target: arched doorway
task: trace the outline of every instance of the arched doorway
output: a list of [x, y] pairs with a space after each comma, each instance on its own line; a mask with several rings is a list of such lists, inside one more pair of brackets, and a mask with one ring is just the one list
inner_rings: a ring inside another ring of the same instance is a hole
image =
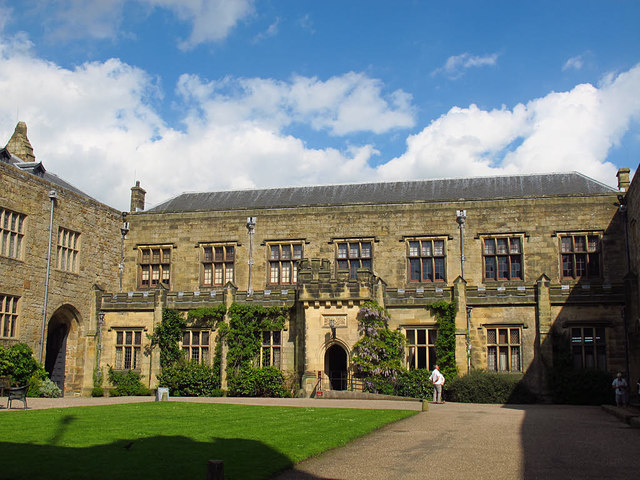
[[71, 326], [72, 320], [75, 316], [71, 311], [65, 308], [61, 308], [54, 314], [49, 322], [46, 344], [45, 369], [48, 373], [50, 378], [60, 389], [64, 395], [66, 358], [66, 348], [67, 340]]
[[333, 390], [346, 390], [347, 386], [347, 353], [343, 347], [337, 344], [334, 344], [328, 348], [325, 354], [325, 372], [329, 378], [332, 391]]

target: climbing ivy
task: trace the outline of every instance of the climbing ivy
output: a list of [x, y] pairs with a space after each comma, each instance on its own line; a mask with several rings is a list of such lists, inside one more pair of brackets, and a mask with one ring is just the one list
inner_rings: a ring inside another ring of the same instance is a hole
[[436, 348], [436, 357], [441, 373], [445, 376], [446, 382], [454, 379], [458, 374], [455, 356], [456, 344], [455, 329], [455, 321], [457, 310], [457, 306], [456, 302], [449, 302], [442, 300], [429, 305], [428, 307], [436, 318], [437, 322], [438, 332], [435, 346]]
[[216, 328], [217, 324], [223, 320], [226, 313], [226, 306], [222, 304], [212, 307], [202, 307], [190, 310], [187, 313], [188, 320], [198, 326], [208, 326], [212, 328]]
[[179, 343], [182, 338], [182, 332], [187, 324], [182, 313], [178, 310], [165, 308], [162, 314], [162, 320], [155, 328], [153, 333], [150, 337], [152, 348], [158, 346], [160, 350], [160, 364], [162, 368], [170, 366], [182, 358], [183, 354], [180, 348]]

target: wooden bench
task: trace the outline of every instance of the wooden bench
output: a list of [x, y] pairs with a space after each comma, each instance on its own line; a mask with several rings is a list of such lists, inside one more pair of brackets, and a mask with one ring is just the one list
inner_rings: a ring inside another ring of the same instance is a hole
[[29, 389], [29, 385], [25, 385], [25, 386], [9, 388], [8, 393], [8, 399], [7, 408], [11, 408], [11, 404], [12, 400], [18, 400], [22, 401], [24, 405], [24, 409], [27, 409], [27, 393]]

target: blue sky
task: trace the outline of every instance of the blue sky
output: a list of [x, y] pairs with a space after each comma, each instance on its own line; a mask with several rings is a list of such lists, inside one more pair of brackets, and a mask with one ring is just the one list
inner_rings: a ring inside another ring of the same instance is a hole
[[50, 170], [115, 208], [127, 209], [130, 185], [140, 179], [151, 205], [183, 192], [246, 188], [577, 170], [613, 186], [617, 167], [637, 168], [640, 149], [640, 1], [437, 1], [169, 0], [0, 0], [0, 137], [8, 141], [17, 120], [26, 120], [36, 156]]

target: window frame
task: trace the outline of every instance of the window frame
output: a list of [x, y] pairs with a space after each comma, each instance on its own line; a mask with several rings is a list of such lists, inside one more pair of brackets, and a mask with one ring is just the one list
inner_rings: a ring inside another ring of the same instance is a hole
[[81, 236], [80, 232], [74, 231], [63, 227], [59, 227], [58, 230], [56, 254], [56, 267], [58, 270], [77, 274], [79, 270], [79, 266], [81, 242]]
[[[336, 272], [341, 271], [349, 271], [349, 279], [357, 279], [357, 269], [364, 268], [373, 271], [374, 246], [375, 238], [342, 238], [333, 240], [336, 245], [335, 250], [335, 262]], [[363, 245], [368, 245], [368, 256], [363, 253]], [[354, 254], [353, 246], [357, 247], [357, 252]], [[340, 247], [345, 246], [344, 250]]]
[[[407, 354], [405, 360], [406, 365], [409, 370], [420, 369], [427, 369], [432, 370], [437, 363], [436, 348], [438, 329], [436, 325], [410, 325], [402, 327], [405, 338], [407, 342]], [[418, 332], [424, 332], [424, 341], [420, 341], [421, 336]], [[424, 361], [420, 360], [424, 357]]]
[[[485, 326], [487, 359], [487, 371], [501, 373], [523, 372], [523, 360], [522, 356], [523, 352], [522, 326], [506, 325], [492, 325], [490, 326]], [[502, 368], [502, 357], [501, 353], [506, 349], [507, 354], [506, 357], [506, 368]], [[514, 369], [513, 365], [514, 359], [514, 350], [517, 349], [517, 358], [518, 366]], [[512, 331], [518, 332], [518, 341], [513, 341]], [[507, 330], [506, 334], [505, 341], [501, 341], [501, 331]], [[490, 331], [495, 331], [495, 340], [492, 342], [490, 338]], [[493, 368], [491, 360], [492, 356], [494, 357]], [[493, 350], [495, 354], [491, 355]]]
[[5, 208], [0, 208], [0, 256], [13, 259], [20, 260], [24, 259], [24, 241], [27, 219], [27, 215]]
[[[598, 232], [563, 232], [558, 234], [559, 263], [560, 275], [561, 280], [602, 279], [602, 234]], [[584, 249], [582, 250], [576, 247], [576, 239], [580, 239], [584, 240]], [[597, 272], [593, 274], [594, 266], [591, 257], [595, 257], [597, 264]], [[571, 273], [567, 274], [568, 270], [564, 260], [570, 260], [570, 267]], [[566, 244], [565, 239], [570, 239], [571, 243], [569, 250], [565, 250]], [[591, 239], [596, 239], [596, 244], [595, 249], [591, 249]], [[580, 268], [577, 259], [582, 257], [584, 262]], [[582, 267], [585, 273], [578, 273]]]
[[[484, 282], [521, 282], [525, 280], [524, 263], [524, 234], [490, 234], [481, 236], [482, 274]], [[506, 241], [506, 251], [500, 252], [500, 244]], [[514, 276], [514, 266], [518, 264], [519, 276]], [[518, 251], [513, 251], [514, 240], [518, 241]], [[490, 265], [493, 271], [493, 276], [488, 275]], [[490, 242], [493, 243], [493, 251], [489, 248]], [[506, 266], [506, 275], [501, 275], [505, 270]]]
[[[166, 288], [170, 289], [171, 285], [171, 262], [173, 255], [172, 251], [175, 246], [168, 244], [160, 244], [156, 245], [141, 245], [136, 247], [138, 251], [138, 287], [143, 289], [148, 288], [157, 288], [158, 285], [163, 284]], [[149, 252], [147, 261], [145, 261], [145, 251]], [[157, 267], [157, 279], [155, 279], [155, 272], [154, 267]], [[160, 251], [156, 261], [155, 251]], [[168, 251], [168, 260], [164, 257]]]
[[[422, 236], [420, 237], [413, 237], [405, 239], [406, 249], [407, 279], [407, 283], [447, 283], [447, 237], [439, 236]], [[442, 243], [442, 253], [437, 255], [436, 251], [436, 242]], [[418, 243], [416, 254], [412, 254], [413, 251], [412, 244]], [[415, 267], [417, 264], [418, 279], [414, 279]], [[425, 271], [430, 269], [430, 280]], [[427, 249], [424, 248], [430, 245]]]
[[[230, 282], [234, 284], [236, 272], [235, 264], [237, 256], [237, 242], [216, 242], [212, 243], [204, 243], [200, 244], [200, 285], [203, 287], [223, 286]], [[218, 251], [222, 251], [222, 256], [218, 257]], [[220, 272], [219, 280], [218, 282], [218, 272]]]
[[272, 366], [282, 371], [282, 358], [283, 330], [264, 330], [260, 332], [260, 352], [258, 360], [258, 367]]
[[[196, 361], [201, 364], [210, 365], [211, 363], [211, 339], [213, 331], [206, 328], [186, 328], [182, 330], [182, 339], [180, 343], [180, 348], [185, 355], [185, 359], [189, 361]], [[205, 333], [207, 338], [206, 343], [204, 343], [202, 339]], [[185, 343], [185, 336], [188, 336], [189, 340], [188, 343]], [[194, 343], [195, 334], [197, 334], [197, 343]]]
[[[304, 242], [300, 240], [294, 240], [290, 241], [270, 241], [266, 243], [267, 249], [267, 285], [297, 285], [298, 265], [299, 261], [304, 258]], [[289, 267], [289, 281], [283, 281], [284, 266]], [[289, 258], [285, 258], [283, 247], [290, 247], [290, 252]], [[273, 251], [274, 247], [278, 249], [278, 256], [274, 258]], [[299, 247], [300, 251], [299, 256], [296, 257], [295, 248]], [[277, 278], [274, 281], [274, 273], [276, 273]]]
[[[606, 327], [599, 325], [571, 325], [569, 328], [571, 355], [573, 368], [578, 369], [594, 369], [603, 371], [607, 371], [607, 343], [606, 338], [607, 336]], [[591, 347], [592, 351], [593, 365], [588, 365], [586, 350]], [[580, 367], [576, 363], [576, 358], [575, 351], [580, 348]], [[579, 335], [580, 341], [576, 341], [575, 331], [579, 329]], [[585, 330], [591, 330], [591, 337], [585, 336]], [[586, 341], [587, 338], [592, 338], [593, 342]]]
[[[116, 370], [129, 370], [140, 371], [142, 360], [142, 335], [145, 328], [139, 327], [114, 327], [115, 339], [114, 343], [115, 349], [114, 362]], [[127, 341], [127, 334], [131, 334], [131, 341]], [[129, 357], [127, 361], [127, 349], [130, 349]], [[118, 339], [120, 335], [122, 340]], [[120, 351], [120, 355], [117, 353]]]
[[18, 326], [20, 299], [22, 297], [6, 294], [0, 294], [0, 338], [18, 338]]

